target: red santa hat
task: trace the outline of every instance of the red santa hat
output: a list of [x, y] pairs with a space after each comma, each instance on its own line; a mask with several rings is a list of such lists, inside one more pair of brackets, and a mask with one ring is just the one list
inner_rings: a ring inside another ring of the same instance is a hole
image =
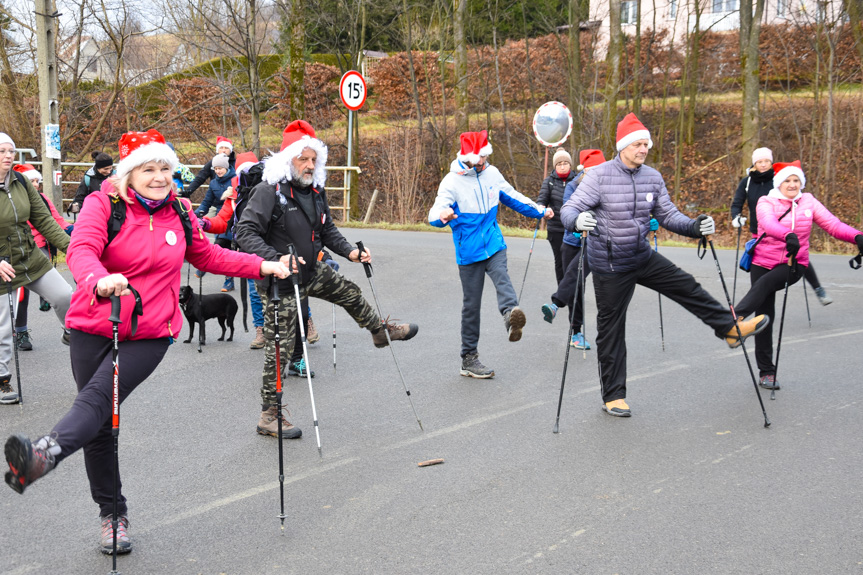
[[232, 141], [222, 136], [217, 137], [216, 147], [217, 151], [220, 147], [229, 147], [229, 154], [233, 150], [233, 146]]
[[281, 181], [289, 181], [291, 177], [290, 166], [293, 159], [299, 157], [307, 147], [316, 152], [316, 156], [313, 185], [320, 187], [324, 186], [326, 179], [326, 165], [328, 154], [327, 147], [321, 140], [317, 139], [314, 128], [307, 122], [303, 120], [297, 120], [287, 125], [284, 131], [280, 152], [272, 155], [264, 161], [263, 179], [273, 186]]
[[258, 163], [258, 159], [254, 152], [244, 152], [236, 156], [236, 172], [238, 175], [242, 172], [248, 171], [254, 164]]
[[616, 139], [616, 149], [619, 152], [637, 140], [648, 139], [648, 150], [654, 146], [649, 132], [636, 116], [634, 113], [629, 113], [617, 124]]
[[171, 167], [171, 171], [175, 171], [179, 161], [175, 153], [166, 143], [164, 137], [157, 131], [153, 129], [144, 132], [130, 132], [123, 134], [118, 143], [120, 155], [120, 161], [116, 166], [116, 174], [118, 178], [123, 178], [135, 168], [148, 162], [153, 161], [165, 164]]
[[800, 160], [795, 160], [794, 162], [788, 163], [777, 163], [773, 164], [774, 175], [773, 180], [773, 185], [775, 189], [779, 189], [780, 184], [792, 175], [797, 175], [801, 183], [800, 190], [804, 189], [806, 185], [806, 181]]
[[464, 163], [468, 162], [475, 164], [479, 162], [480, 157], [487, 157], [493, 152], [492, 147], [488, 141], [488, 135], [486, 129], [478, 132], [465, 132], [460, 135], [461, 148], [457, 157], [460, 162]]
[[577, 171], [581, 171], [587, 168], [598, 166], [606, 161], [606, 160], [602, 151], [598, 149], [587, 149], [579, 152], [579, 160], [580, 164], [577, 168]]
[[20, 173], [32, 181], [42, 180], [42, 174], [36, 170], [34, 166], [30, 164], [18, 164], [13, 166], [13, 170]]

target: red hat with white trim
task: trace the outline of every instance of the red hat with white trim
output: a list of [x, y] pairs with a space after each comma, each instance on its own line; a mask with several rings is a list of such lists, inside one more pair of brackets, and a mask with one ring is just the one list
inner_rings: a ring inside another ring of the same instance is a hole
[[800, 190], [804, 189], [806, 185], [806, 181], [800, 160], [795, 160], [794, 162], [788, 163], [777, 163], [773, 164], [774, 175], [773, 180], [773, 186], [777, 190], [782, 182], [792, 175], [797, 175], [801, 183]]
[[32, 181], [37, 180], [42, 180], [42, 174], [36, 170], [34, 166], [30, 164], [18, 164], [13, 166], [13, 170], [20, 173]]
[[324, 186], [326, 179], [326, 164], [328, 156], [327, 146], [317, 138], [314, 128], [307, 122], [303, 120], [297, 120], [287, 125], [284, 131], [280, 152], [264, 160], [263, 179], [273, 186], [281, 181], [291, 181], [290, 165], [292, 160], [298, 157], [308, 148], [316, 152], [313, 186]]
[[479, 162], [480, 157], [485, 157], [491, 154], [493, 150], [488, 140], [488, 134], [486, 130], [476, 132], [465, 132], [460, 135], [461, 148], [457, 158], [463, 163], [468, 162], [475, 164]]
[[602, 151], [597, 149], [587, 149], [579, 152], [579, 159], [580, 165], [577, 167], [577, 171], [581, 171], [587, 168], [598, 166], [606, 161], [606, 160]]
[[180, 163], [175, 153], [166, 143], [164, 137], [157, 131], [152, 129], [145, 132], [126, 132], [120, 139], [118, 143], [120, 155], [120, 161], [116, 166], [116, 176], [121, 179], [135, 168], [148, 162], [153, 161], [168, 165], [173, 172]]
[[619, 152], [637, 140], [648, 139], [648, 150], [654, 146], [649, 132], [636, 116], [634, 113], [629, 113], [617, 124], [616, 139], [616, 149]]
[[217, 151], [220, 147], [229, 147], [229, 153], [233, 150], [233, 146], [232, 141], [222, 136], [217, 137], [216, 147]]

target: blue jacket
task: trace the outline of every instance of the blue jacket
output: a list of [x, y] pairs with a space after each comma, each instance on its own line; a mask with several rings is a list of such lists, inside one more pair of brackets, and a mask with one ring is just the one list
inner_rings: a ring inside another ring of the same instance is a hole
[[[217, 211], [220, 210], [224, 202], [222, 195], [231, 185], [231, 179], [236, 175], [234, 167], [230, 166], [225, 174], [221, 177], [216, 177], [215, 172], [213, 172], [205, 198], [195, 212], [199, 218], [205, 216], [211, 207], [215, 207]], [[234, 235], [230, 232], [216, 235], [217, 238], [223, 238], [232, 239]]]
[[577, 217], [582, 211], [593, 210], [598, 221], [596, 231], [599, 237], [588, 242], [588, 254], [592, 271], [600, 273], [616, 273], [633, 271], [646, 263], [653, 251], [647, 237], [651, 215], [656, 218], [660, 225], [673, 232], [690, 237], [696, 237], [691, 233], [694, 220], [679, 212], [670, 199], [661, 174], [655, 169], [645, 165], [630, 169], [617, 157], [591, 169], [587, 172], [576, 190], [564, 205], [561, 216], [565, 227], [568, 231], [574, 230]]
[[[439, 227], [451, 226], [458, 265], [466, 265], [487, 259], [506, 247], [497, 219], [499, 202], [528, 217], [539, 219], [545, 214], [537, 204], [518, 192], [508, 183], [494, 166], [487, 164], [481, 172], [477, 173], [475, 168], [468, 168], [455, 159], [450, 166], [450, 171], [441, 182], [435, 202], [429, 212], [428, 220], [432, 226]], [[445, 223], [440, 220], [440, 213], [447, 208], [452, 208], [458, 217]]]

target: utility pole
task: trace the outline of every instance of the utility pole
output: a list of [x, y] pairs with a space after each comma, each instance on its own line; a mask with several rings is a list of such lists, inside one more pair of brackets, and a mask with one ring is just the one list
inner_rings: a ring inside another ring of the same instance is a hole
[[62, 210], [62, 185], [55, 185], [54, 172], [60, 170], [60, 158], [49, 157], [48, 149], [49, 143], [46, 132], [46, 126], [59, 124], [58, 84], [56, 50], [56, 19], [58, 15], [54, 0], [35, 0], [37, 32], [37, 64], [40, 112], [40, 129], [42, 165], [43, 190], [52, 200], [58, 210]]

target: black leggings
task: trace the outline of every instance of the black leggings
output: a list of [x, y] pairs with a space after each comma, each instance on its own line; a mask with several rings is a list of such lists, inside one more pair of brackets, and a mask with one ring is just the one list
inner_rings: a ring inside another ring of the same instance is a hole
[[555, 272], [557, 283], [560, 284], [565, 272], [565, 266], [563, 262], [561, 250], [564, 234], [562, 231], [553, 231], [549, 230], [547, 233], [547, 238], [551, 246], [553, 252], [555, 267]]

